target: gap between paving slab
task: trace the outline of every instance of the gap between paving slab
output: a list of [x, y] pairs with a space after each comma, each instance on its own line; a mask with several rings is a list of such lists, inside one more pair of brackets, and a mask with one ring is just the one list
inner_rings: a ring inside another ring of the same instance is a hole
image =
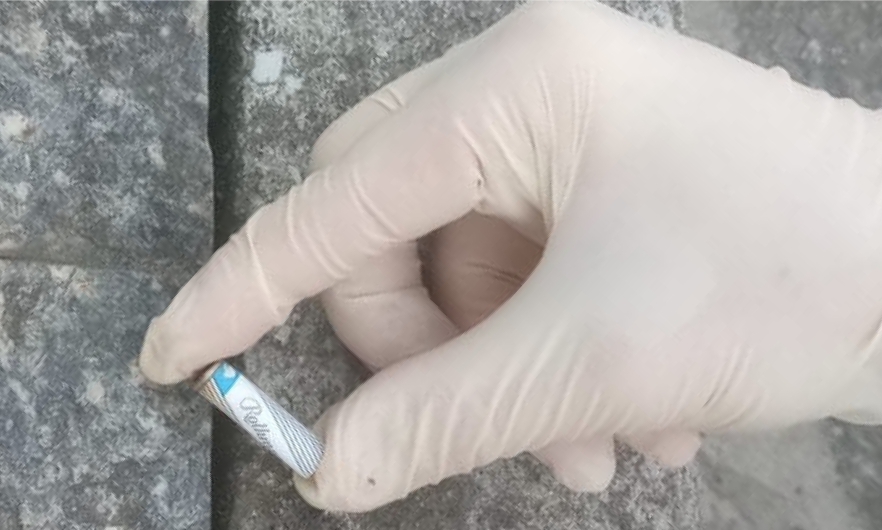
[[[240, 159], [234, 155], [237, 108], [240, 102], [237, 76], [241, 69], [241, 53], [239, 28], [235, 23], [235, 14], [239, 8], [239, 2], [213, 2], [209, 4], [208, 23], [208, 79], [209, 95], [208, 136], [213, 156], [214, 180], [214, 249], [221, 247], [239, 226], [233, 210], [233, 181], [243, 173]], [[230, 494], [224, 481], [235, 473], [233, 456], [243, 444], [245, 436], [238, 427], [220, 411], [214, 410], [212, 415], [211, 484], [212, 510], [212, 529], [223, 530], [228, 526], [223, 522], [229, 518], [226, 508], [231, 504]], [[234, 358], [229, 361], [240, 369], [244, 368], [241, 358]]]

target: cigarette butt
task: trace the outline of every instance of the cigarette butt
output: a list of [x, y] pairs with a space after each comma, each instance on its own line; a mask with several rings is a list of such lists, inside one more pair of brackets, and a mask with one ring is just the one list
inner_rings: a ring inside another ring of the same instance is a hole
[[232, 365], [222, 361], [211, 366], [192, 384], [195, 390], [229, 417], [259, 442], [262, 446], [271, 451], [303, 478], [308, 478], [314, 474], [318, 467], [323, 454], [323, 444], [315, 434], [269, 397]]

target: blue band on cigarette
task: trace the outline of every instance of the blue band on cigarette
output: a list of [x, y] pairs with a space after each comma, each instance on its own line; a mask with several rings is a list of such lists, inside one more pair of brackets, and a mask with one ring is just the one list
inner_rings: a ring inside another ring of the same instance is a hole
[[233, 386], [241, 374], [233, 367], [226, 363], [222, 363], [217, 369], [212, 376], [212, 379], [216, 385], [222, 396], [226, 396], [229, 391]]

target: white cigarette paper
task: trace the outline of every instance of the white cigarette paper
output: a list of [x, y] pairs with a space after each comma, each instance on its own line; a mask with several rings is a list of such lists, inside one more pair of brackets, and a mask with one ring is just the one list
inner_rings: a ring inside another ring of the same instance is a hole
[[253, 437], [264, 447], [272, 452], [302, 477], [307, 478], [313, 475], [317, 469], [323, 454], [323, 444], [315, 434], [269, 397], [235, 368], [226, 362], [219, 362], [208, 368], [195, 384], [195, 390], [222, 411]]

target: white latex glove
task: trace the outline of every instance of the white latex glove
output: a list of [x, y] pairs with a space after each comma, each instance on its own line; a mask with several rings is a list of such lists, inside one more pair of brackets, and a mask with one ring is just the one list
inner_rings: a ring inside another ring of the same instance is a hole
[[[767, 71], [704, 44], [649, 26], [601, 5], [552, 3], [522, 8], [477, 38], [382, 89], [333, 124], [315, 147], [316, 174], [253, 217], [183, 289], [150, 329], [140, 362], [145, 375], [160, 383], [176, 383], [211, 362], [241, 352], [286, 318], [295, 303], [323, 291], [330, 318], [341, 337], [366, 363], [382, 370], [319, 421], [328, 449], [317, 475], [298, 489], [315, 506], [339, 510], [367, 510], [404, 496], [415, 488], [524, 451], [534, 451], [568, 486], [589, 490], [602, 488], [612, 475], [614, 435], [666, 463], [682, 464], [695, 453], [701, 432], [783, 426], [833, 415], [867, 423], [882, 419], [882, 361], [879, 354], [882, 311], [882, 116], [794, 83], [781, 71]], [[432, 239], [424, 288], [415, 240], [440, 229]]]

